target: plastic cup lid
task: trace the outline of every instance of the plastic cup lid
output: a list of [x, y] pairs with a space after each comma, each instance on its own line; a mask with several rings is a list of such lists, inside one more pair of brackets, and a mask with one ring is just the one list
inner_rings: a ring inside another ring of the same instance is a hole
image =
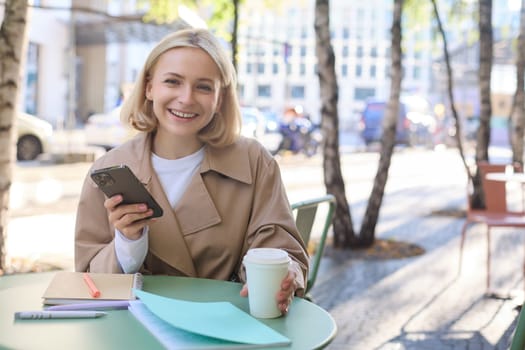
[[252, 248], [254, 249], [249, 249], [243, 260], [244, 261], [249, 263], [266, 264], [281, 264], [290, 262], [290, 258], [287, 252], [281, 249], [273, 248]]

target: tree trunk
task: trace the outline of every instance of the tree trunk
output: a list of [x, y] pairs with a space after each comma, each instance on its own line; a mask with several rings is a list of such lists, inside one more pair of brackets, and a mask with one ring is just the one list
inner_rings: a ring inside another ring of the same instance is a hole
[[511, 140], [513, 157], [513, 162], [518, 163], [523, 167], [524, 137], [525, 115], [525, 93], [524, 89], [525, 59], [525, 0], [522, 0], [521, 4], [520, 21], [520, 32], [518, 38], [518, 45], [516, 65], [516, 79], [517, 85], [514, 98], [513, 113], [511, 114], [512, 126]]
[[5, 0], [4, 17], [0, 30], [0, 276], [5, 268], [5, 238], [7, 230], [10, 188], [12, 183], [12, 174], [15, 157], [15, 128], [14, 121], [17, 108], [19, 85], [21, 81], [21, 65], [26, 27], [27, 5], [27, 0]]
[[438, 30], [442, 38], [443, 44], [443, 56], [446, 64], [447, 82], [447, 92], [449, 99], [450, 107], [456, 127], [456, 132], [455, 136], [457, 147], [468, 177], [472, 180], [472, 176], [465, 157], [462, 139], [462, 123], [456, 110], [455, 103], [453, 81], [453, 75], [448, 48], [447, 39], [442, 23], [438, 8], [435, 0], [431, 0], [434, 14], [438, 26]]
[[239, 10], [239, 0], [233, 0], [233, 8], [234, 12], [233, 15], [232, 38], [231, 40], [232, 58], [233, 65], [234, 67], [236, 71], [238, 63], [237, 61], [238, 45], [237, 46], [238, 39], [238, 32]]
[[362, 243], [366, 245], [372, 245], [375, 239], [375, 230], [387, 180], [396, 138], [396, 130], [399, 112], [399, 104], [402, 76], [402, 66], [401, 61], [402, 57], [401, 44], [402, 35], [401, 30], [401, 25], [403, 0], [394, 0], [394, 4], [393, 21], [391, 31], [391, 48], [392, 59], [390, 96], [383, 124], [383, 134], [381, 142], [381, 148], [379, 164], [375, 178], [371, 195], [369, 199], [359, 235]]
[[336, 210], [333, 222], [334, 242], [334, 248], [348, 248], [359, 243], [354, 233], [352, 220], [348, 203], [346, 198], [344, 181], [341, 172], [339, 148], [338, 123], [338, 89], [335, 71], [335, 56], [330, 39], [329, 16], [329, 0], [316, 0], [315, 15], [316, 50], [321, 97], [321, 126], [324, 134], [323, 157], [324, 181], [328, 193], [333, 194], [336, 198]]
[[[490, 143], [490, 125], [492, 109], [491, 108], [491, 89], [490, 89], [493, 52], [492, 13], [492, 0], [479, 0], [479, 33], [480, 37], [479, 56], [479, 76], [480, 98], [480, 122], [477, 134], [476, 153], [475, 157], [476, 163], [483, 161], [488, 161], [488, 147]], [[474, 185], [479, 184], [474, 187], [471, 204], [473, 208], [484, 208], [484, 197], [481, 185], [481, 176], [478, 167], [474, 179]]]

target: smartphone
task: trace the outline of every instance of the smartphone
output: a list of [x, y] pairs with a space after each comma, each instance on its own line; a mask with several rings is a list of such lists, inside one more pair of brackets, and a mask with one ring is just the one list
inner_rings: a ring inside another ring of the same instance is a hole
[[128, 204], [143, 203], [147, 204], [148, 208], [153, 210], [153, 215], [150, 217], [159, 217], [163, 215], [163, 210], [146, 188], [126, 165], [119, 165], [96, 170], [94, 170], [90, 175], [93, 180], [108, 198], [120, 193], [123, 198], [122, 204]]

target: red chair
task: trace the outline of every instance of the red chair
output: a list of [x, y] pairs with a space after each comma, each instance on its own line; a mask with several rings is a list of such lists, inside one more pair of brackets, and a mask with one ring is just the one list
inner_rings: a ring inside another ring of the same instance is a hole
[[[480, 175], [482, 178], [482, 186], [485, 197], [485, 209], [475, 209], [471, 208], [471, 193], [472, 185], [469, 181], [467, 193], [467, 214], [465, 222], [462, 229], [460, 247], [460, 256], [459, 269], [461, 269], [463, 250], [465, 238], [468, 226], [473, 223], [481, 223], [486, 225], [487, 243], [487, 269], [486, 286], [489, 291], [490, 283], [491, 237], [491, 228], [525, 228], [525, 212], [521, 212], [509, 211], [507, 206], [506, 189], [506, 182], [485, 179], [487, 174], [493, 172], [504, 172], [507, 165], [503, 164], [491, 164], [483, 162], [478, 164], [480, 171]], [[524, 256], [523, 270], [524, 282], [525, 280], [525, 258]], [[522, 169], [514, 169], [518, 172]]]

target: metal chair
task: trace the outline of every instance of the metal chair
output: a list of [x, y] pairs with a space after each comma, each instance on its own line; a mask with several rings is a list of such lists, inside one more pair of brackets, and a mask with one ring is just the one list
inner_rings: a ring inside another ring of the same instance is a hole
[[521, 350], [525, 349], [525, 312], [523, 306], [522, 306], [519, 314], [517, 323], [512, 339], [510, 350]]
[[[475, 209], [471, 208], [471, 183], [468, 184], [467, 195], [467, 215], [461, 233], [459, 270], [461, 271], [463, 248], [468, 226], [473, 223], [480, 223], [485, 224], [487, 237], [487, 259], [486, 264], [487, 268], [486, 287], [488, 291], [490, 286], [491, 252], [491, 228], [513, 228], [511, 227], [525, 228], [525, 213], [509, 211], [507, 206], [505, 182], [490, 180], [486, 179], [487, 174], [493, 172], [505, 172], [506, 164], [491, 164], [484, 162], [479, 163], [482, 186], [485, 196], [485, 209]], [[524, 257], [523, 272], [525, 278], [525, 259]]]
[[327, 195], [302, 201], [292, 204], [291, 208], [294, 214], [296, 225], [307, 247], [310, 243], [311, 234], [317, 219], [319, 219], [318, 210], [322, 205], [327, 205], [327, 209], [323, 224], [319, 241], [316, 246], [313, 254], [310, 260], [310, 266], [307, 283], [305, 290], [305, 297], [310, 300], [309, 292], [315, 283], [324, 249], [329, 228], [331, 225], [335, 210], [336, 201], [335, 196], [329, 194]]

